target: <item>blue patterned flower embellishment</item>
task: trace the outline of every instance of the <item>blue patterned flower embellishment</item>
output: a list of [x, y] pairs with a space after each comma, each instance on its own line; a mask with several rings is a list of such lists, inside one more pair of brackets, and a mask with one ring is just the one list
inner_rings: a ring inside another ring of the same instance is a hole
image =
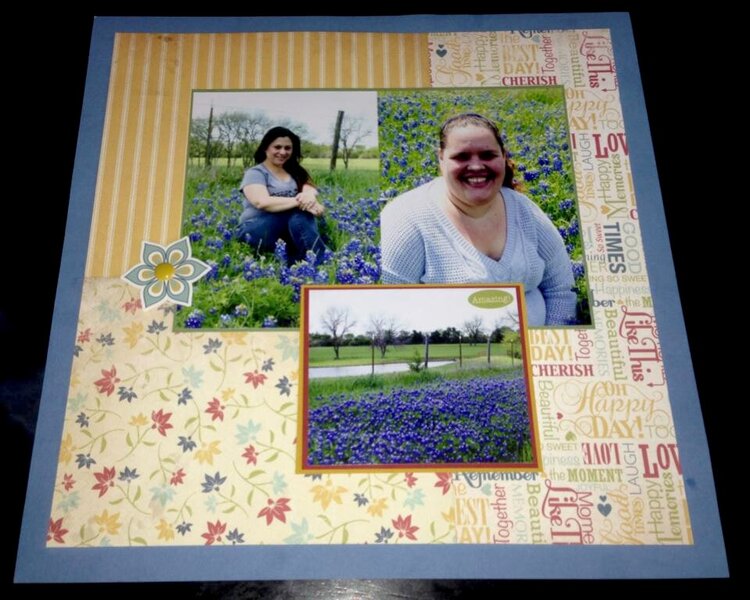
[[192, 257], [192, 250], [187, 235], [165, 248], [159, 244], [143, 241], [142, 246], [142, 263], [135, 266], [123, 275], [123, 279], [141, 288], [141, 298], [144, 309], [155, 307], [168, 300], [181, 305], [190, 306], [192, 302], [192, 284], [209, 271], [210, 266], [202, 261]]

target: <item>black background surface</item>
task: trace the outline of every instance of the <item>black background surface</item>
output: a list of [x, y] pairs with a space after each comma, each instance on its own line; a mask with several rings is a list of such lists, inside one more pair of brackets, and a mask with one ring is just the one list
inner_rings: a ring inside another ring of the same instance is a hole
[[2, 413], [2, 451], [0, 455], [2, 546], [0, 569], [2, 597], [22, 597], [41, 592], [87, 597], [151, 594], [231, 598], [451, 598], [493, 594], [572, 593], [595, 597], [614, 592], [674, 595], [684, 592], [732, 592], [744, 578], [737, 556], [740, 535], [748, 530], [739, 509], [744, 472], [733, 465], [744, 454], [748, 369], [738, 365], [747, 353], [731, 344], [732, 337], [749, 339], [744, 296], [738, 289], [745, 275], [740, 229], [746, 215], [748, 166], [745, 152], [735, 152], [731, 140], [741, 135], [745, 115], [733, 102], [743, 77], [743, 51], [732, 42], [739, 34], [720, 3], [703, 4], [700, 11], [656, 14], [654, 2], [537, 2], [529, 6], [494, 4], [437, 8], [436, 3], [408, 1], [349, 10], [321, 2], [288, 9], [274, 5], [220, 5], [225, 15], [348, 15], [595, 12], [630, 12], [681, 298], [711, 454], [732, 578], [728, 580], [632, 581], [423, 581], [389, 580], [65, 585], [13, 585], [12, 580], [31, 450], [48, 343], [65, 224], [93, 15], [164, 16], [186, 15], [184, 3], [110, 1], [85, 13], [75, 10], [51, 12], [20, 4], [18, 20], [6, 23], [6, 31], [15, 30], [17, 37], [4, 35], [5, 107], [0, 124], [0, 139], [4, 140], [2, 190], [5, 208], [0, 247], [3, 270], [0, 287], [0, 409]]

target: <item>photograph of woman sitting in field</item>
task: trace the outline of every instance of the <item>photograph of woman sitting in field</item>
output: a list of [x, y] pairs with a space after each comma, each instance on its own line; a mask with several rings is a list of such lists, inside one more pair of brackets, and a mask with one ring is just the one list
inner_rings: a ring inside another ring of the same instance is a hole
[[193, 329], [295, 327], [299, 325], [299, 292], [303, 283], [334, 284], [376, 284], [380, 278], [377, 104], [375, 92], [280, 91], [276, 92], [194, 92], [183, 214], [183, 235], [189, 236], [193, 255], [212, 266], [208, 274], [195, 284], [192, 307], [177, 310], [174, 327]]

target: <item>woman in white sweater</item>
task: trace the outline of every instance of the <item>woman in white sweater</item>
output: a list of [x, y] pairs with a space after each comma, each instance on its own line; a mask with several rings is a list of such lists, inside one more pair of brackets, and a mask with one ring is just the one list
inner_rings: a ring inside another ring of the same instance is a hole
[[383, 283], [452, 283], [519, 282], [524, 284], [529, 325], [566, 325], [575, 322], [576, 297], [572, 289], [574, 282], [571, 264], [562, 239], [553, 223], [531, 200], [513, 189], [513, 175], [499, 131], [493, 122], [479, 114], [465, 113], [445, 121], [440, 132], [439, 164], [442, 177], [401, 195], [388, 204], [381, 214], [382, 276]]

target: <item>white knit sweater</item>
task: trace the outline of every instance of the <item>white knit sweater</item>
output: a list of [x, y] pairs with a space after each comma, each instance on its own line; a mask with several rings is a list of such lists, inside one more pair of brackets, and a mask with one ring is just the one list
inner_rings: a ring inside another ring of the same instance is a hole
[[500, 260], [494, 260], [479, 251], [461, 235], [442, 209], [441, 202], [445, 192], [444, 180], [438, 178], [396, 198], [387, 205], [381, 214], [382, 283], [522, 283], [525, 287], [528, 324], [532, 326], [570, 324], [575, 320], [576, 297], [571, 289], [574, 283], [571, 265], [562, 238], [554, 225], [541, 209], [525, 196], [509, 188], [501, 188], [506, 203], [507, 237], [505, 248]]

